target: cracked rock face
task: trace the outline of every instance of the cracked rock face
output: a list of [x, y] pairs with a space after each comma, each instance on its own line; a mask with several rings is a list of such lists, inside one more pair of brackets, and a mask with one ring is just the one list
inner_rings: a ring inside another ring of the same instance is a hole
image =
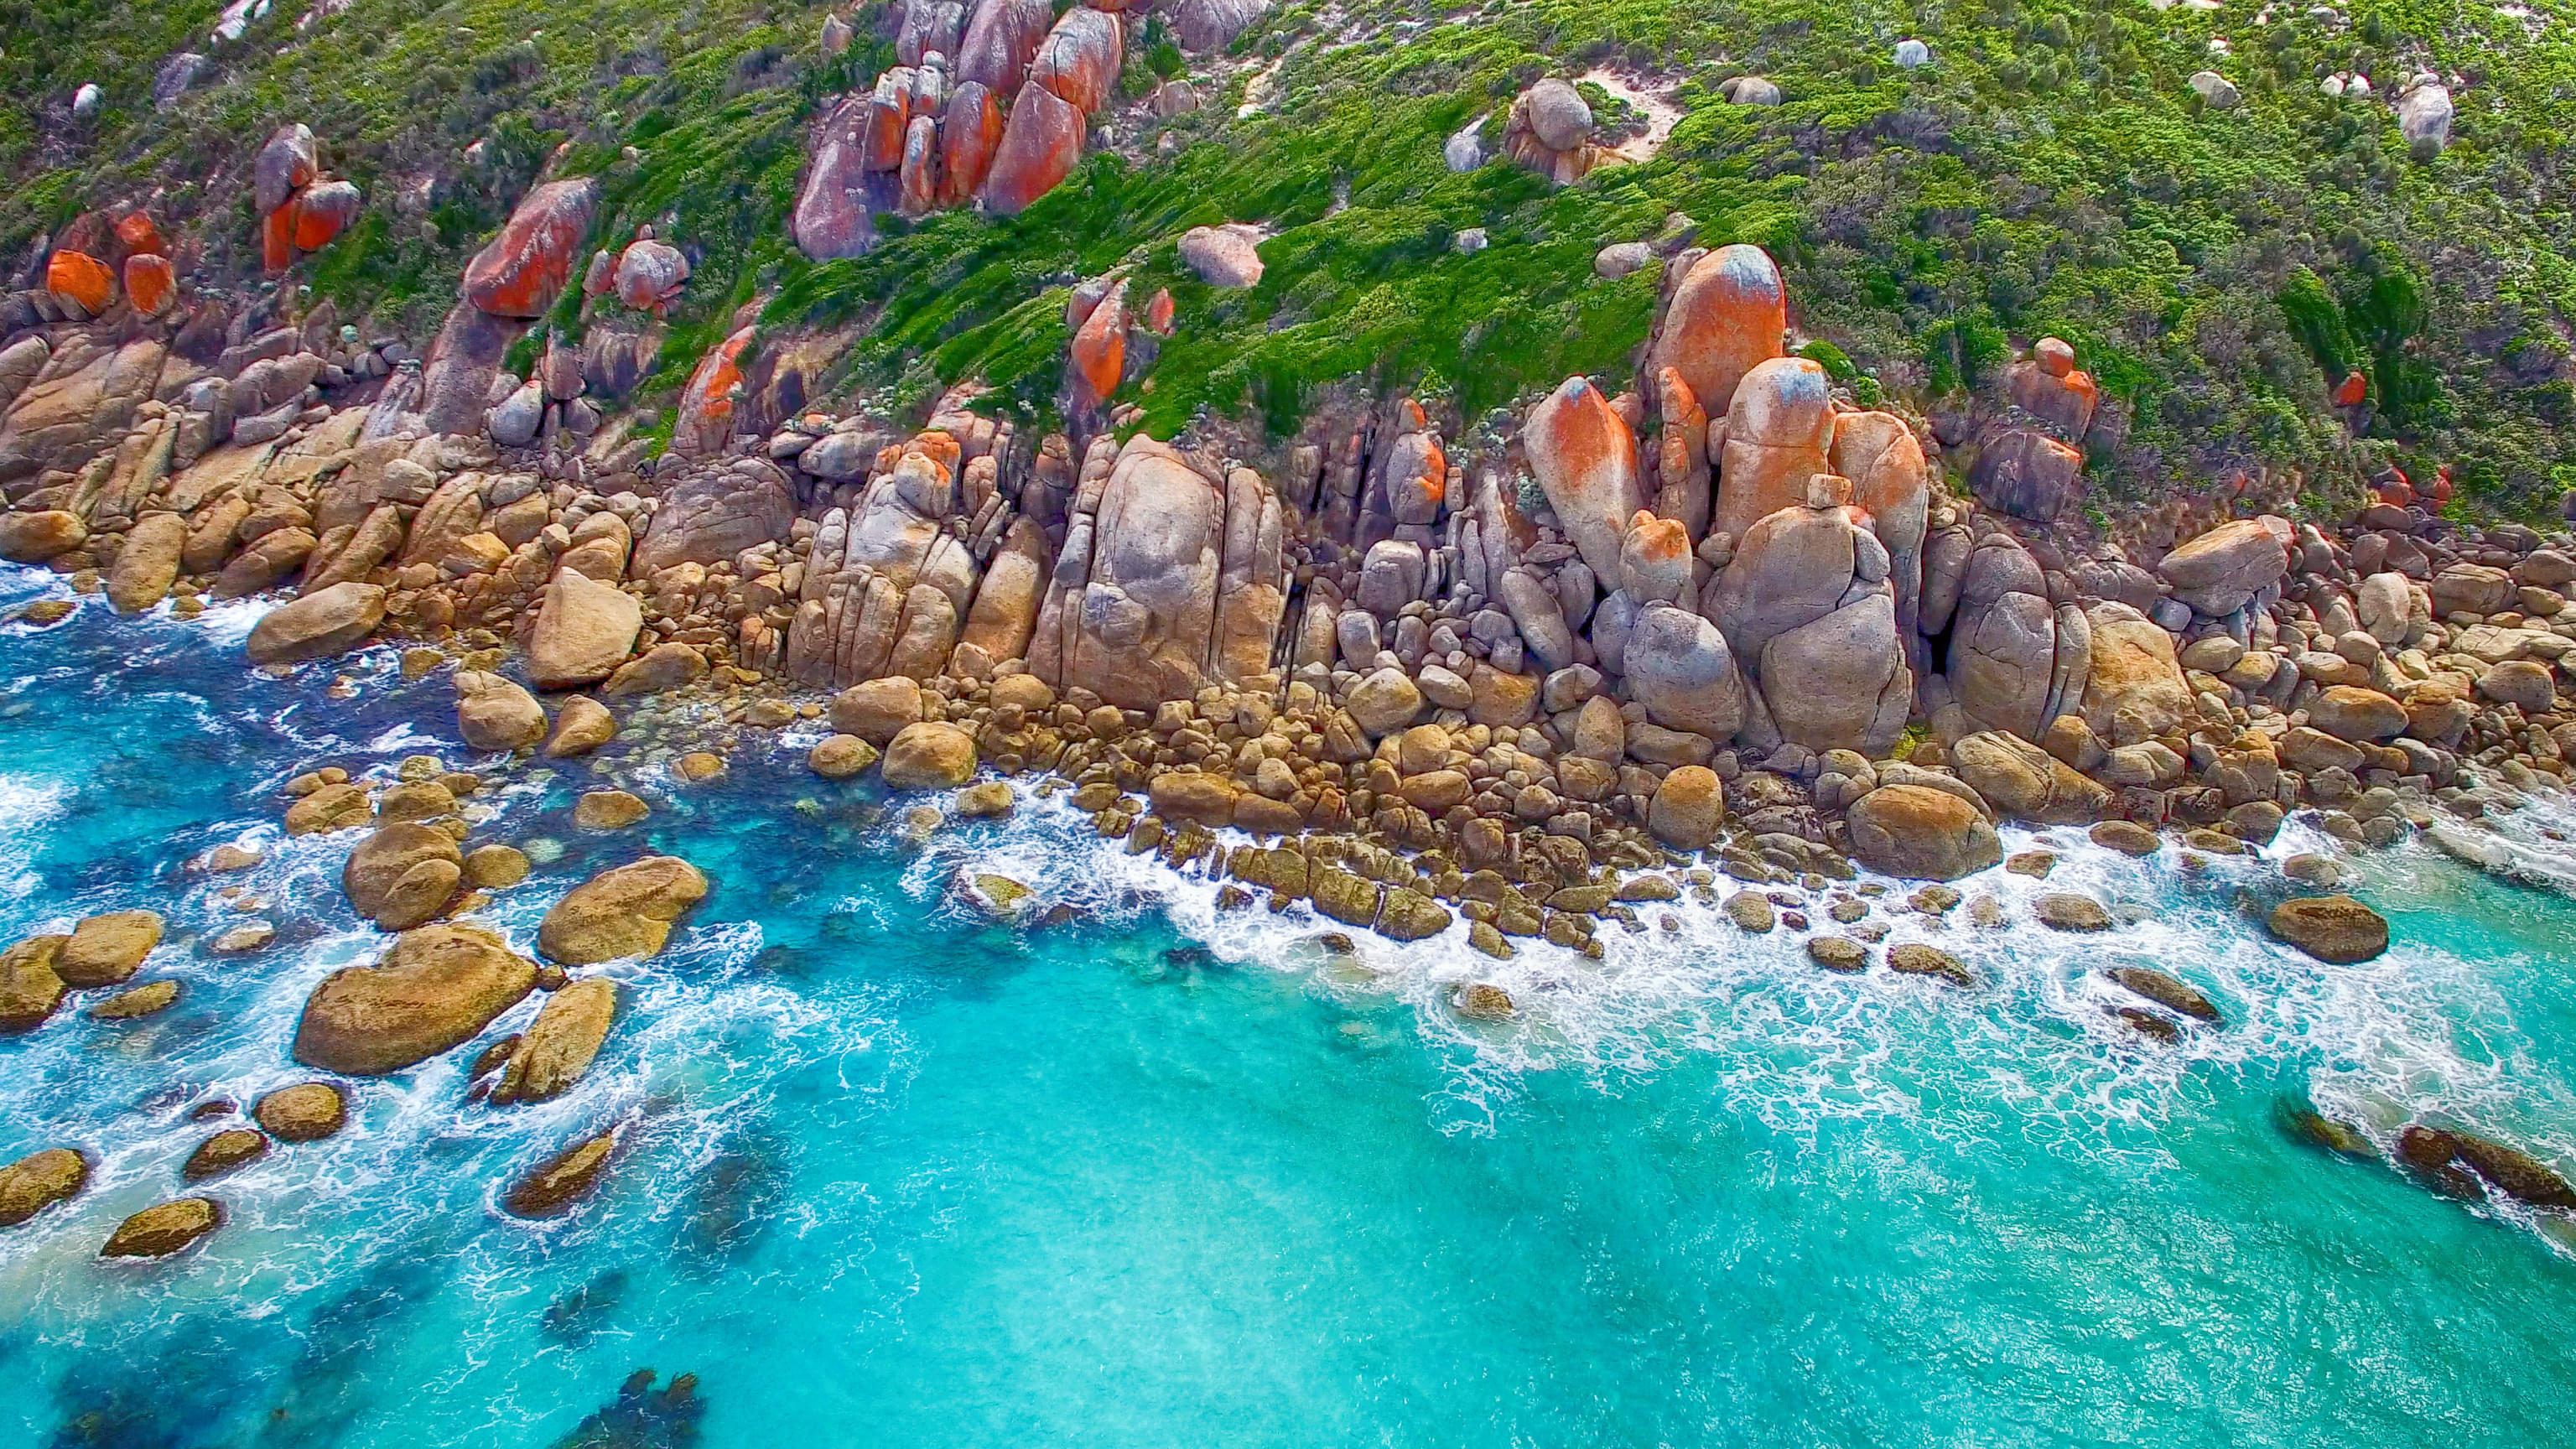
[[1030, 648], [1030, 671], [1054, 686], [1082, 686], [1123, 707], [1147, 708], [1164, 699], [1187, 698], [1205, 681], [1245, 681], [1265, 670], [1284, 604], [1280, 559], [1283, 519], [1268, 486], [1248, 469], [1237, 469], [1221, 487], [1168, 446], [1140, 437], [1112, 453], [1105, 439], [1085, 465], [1086, 484], [1072, 516]]

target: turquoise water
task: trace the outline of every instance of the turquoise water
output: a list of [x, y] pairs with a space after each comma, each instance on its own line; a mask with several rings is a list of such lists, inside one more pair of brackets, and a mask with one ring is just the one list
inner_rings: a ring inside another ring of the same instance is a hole
[[[247, 608], [198, 623], [113, 621], [94, 603], [54, 630], [0, 634], [0, 930], [10, 940], [94, 910], [155, 903], [173, 926], [145, 972], [186, 983], [173, 1011], [122, 1025], [65, 1010], [37, 1034], [0, 1040], [0, 1160], [70, 1141], [102, 1158], [89, 1193], [0, 1238], [0, 1445], [549, 1445], [643, 1367], [697, 1376], [705, 1445], [2545, 1445], [2576, 1421], [2576, 1257], [2564, 1225], [2437, 1200], [2394, 1173], [2293, 1144], [2274, 1124], [2281, 1096], [2301, 1092], [2382, 1132], [2425, 1109], [2576, 1162], [2576, 989], [2567, 980], [2569, 904], [2407, 849], [2365, 866], [2401, 944], [2369, 966], [2328, 968], [2270, 947], [2246, 921], [2279, 894], [2259, 863], [2142, 870], [2072, 840], [2054, 880], [1987, 885], [2014, 900], [2074, 881], [2140, 917], [2111, 939], [1946, 930], [1985, 987], [1818, 972], [1786, 935], [1748, 941], [1701, 906], [1589, 963], [1541, 950], [1496, 968], [1448, 940], [1329, 958], [1307, 922], [1219, 915], [1209, 888], [1102, 849], [1053, 805], [904, 846], [872, 787], [815, 781], [793, 736], [740, 754], [721, 788], [641, 786], [657, 813], [626, 837], [580, 839], [567, 820], [584, 768], [512, 784], [475, 837], [564, 844], [493, 916], [522, 946], [565, 885], [650, 847], [695, 860], [715, 887], [668, 952], [616, 968], [631, 1004], [585, 1083], [558, 1102], [496, 1111], [462, 1102], [470, 1050], [353, 1089], [353, 1127], [213, 1183], [232, 1220], [178, 1260], [103, 1264], [92, 1255], [122, 1215], [177, 1192], [195, 1104], [305, 1079], [286, 1052], [302, 998], [327, 971], [378, 950], [336, 891], [345, 840], [279, 838], [277, 785], [315, 763], [384, 770], [425, 749], [462, 765], [443, 681], [402, 684], [387, 650], [287, 682], [241, 668]], [[2097, 966], [2160, 963], [2211, 992], [2231, 1024], [2161, 1048], [2108, 1021]], [[601, 1195], [569, 1218], [533, 1226], [498, 1212], [500, 1185], [573, 1139], [620, 1123], [627, 1136]], [[1083, 908], [1077, 923], [1024, 933], [977, 918], [946, 886], [971, 861]], [[221, 886], [259, 896], [281, 939], [259, 955], [215, 958], [196, 944], [238, 920]], [[1480, 967], [1526, 1006], [1512, 1025], [1463, 1025], [1437, 1002]], [[183, 862], [228, 839], [271, 850], [247, 876], [192, 876]], [[0, 611], [55, 586], [6, 572]]]

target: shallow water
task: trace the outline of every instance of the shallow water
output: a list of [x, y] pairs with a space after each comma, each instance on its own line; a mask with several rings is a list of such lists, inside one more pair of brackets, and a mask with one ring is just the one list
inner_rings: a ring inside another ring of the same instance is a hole
[[[1938, 930], [1985, 985], [1821, 973], [1787, 933], [1752, 940], [1696, 904], [1594, 963], [1542, 948], [1496, 966], [1452, 938], [1332, 959], [1308, 919], [1218, 913], [1212, 888], [1103, 848], [1057, 803], [904, 847], [873, 786], [816, 781], [793, 732], [736, 756], [727, 783], [678, 791], [633, 757], [598, 763], [656, 804], [637, 831], [583, 839], [568, 819], [590, 767], [516, 776], [474, 838], [564, 845], [490, 915], [524, 949], [546, 904], [586, 873], [655, 848], [696, 861], [715, 888], [663, 955], [614, 967], [629, 1004], [586, 1081], [558, 1102], [496, 1110], [462, 1103], [471, 1049], [354, 1088], [352, 1128], [214, 1182], [228, 1224], [178, 1260], [103, 1264], [93, 1254], [121, 1216], [178, 1192], [196, 1105], [306, 1079], [286, 1051], [305, 993], [328, 971], [381, 949], [336, 890], [347, 838], [282, 841], [276, 786], [315, 763], [383, 770], [422, 750], [464, 766], [443, 680], [403, 685], [386, 649], [279, 682], [241, 667], [250, 607], [205, 622], [114, 621], [94, 602], [56, 629], [0, 631], [0, 940], [142, 902], [172, 917], [146, 973], [186, 983], [176, 1009], [135, 1023], [92, 1022], [79, 995], [40, 1032], [0, 1041], [0, 1160], [70, 1141], [101, 1159], [89, 1191], [0, 1240], [0, 1445], [546, 1445], [567, 1434], [639, 1365], [698, 1375], [704, 1443], [1540, 1445], [2541, 1445], [2576, 1421], [2576, 1260], [2565, 1225], [2437, 1200], [2388, 1169], [2330, 1158], [2281, 1134], [2277, 1103], [2300, 1092], [2383, 1133], [2428, 1109], [2576, 1163], [2576, 993], [2567, 982], [2569, 903], [2408, 848], [2363, 866], [2400, 945], [2368, 966], [2328, 968], [2270, 945], [2251, 923], [2281, 891], [2262, 862], [2137, 866], [2063, 833], [2055, 877], [1973, 882], [2014, 901], [2073, 882], [2138, 917], [2110, 937]], [[2110, 1019], [2100, 965], [2155, 962], [2209, 991], [2231, 1024], [2158, 1047]], [[547, 1225], [502, 1216], [500, 1185], [570, 1141], [613, 1124], [626, 1134], [601, 1196]], [[970, 862], [1086, 909], [1082, 924], [1024, 933], [980, 918], [948, 886]], [[215, 958], [198, 945], [244, 917], [215, 893], [237, 883], [261, 899], [281, 938], [260, 954]], [[1462, 1024], [1439, 1003], [1470, 975], [1503, 983], [1525, 1008], [1511, 1025]], [[271, 851], [247, 876], [191, 875], [184, 862], [228, 839]], [[0, 572], [0, 612], [58, 586]]]

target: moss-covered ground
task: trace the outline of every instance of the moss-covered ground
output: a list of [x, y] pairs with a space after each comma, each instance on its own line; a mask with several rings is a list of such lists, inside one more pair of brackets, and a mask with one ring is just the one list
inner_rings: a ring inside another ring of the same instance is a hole
[[[1619, 376], [1650, 321], [1658, 268], [1606, 283], [1590, 267], [1599, 245], [1654, 236], [1679, 211], [1706, 242], [1757, 241], [1782, 258], [1804, 327], [1854, 383], [1937, 413], [1990, 379], [2014, 345], [2051, 331], [2072, 339], [2111, 399], [2092, 457], [2105, 504], [2219, 486], [2252, 469], [2295, 470], [2328, 491], [2394, 462], [2416, 475], [2449, 464], [2467, 512], [2536, 514], [2576, 483], [2576, 234], [2569, 198], [2576, 67], [2569, 0], [2362, 0], [2321, 19], [2298, 7], [2157, 10], [2143, 1], [1522, 0], [1443, 10], [1415, 0], [1283, 5], [1219, 57], [1181, 57], [1155, 34], [1130, 54], [1129, 96], [1174, 73], [1200, 81], [1210, 104], [1167, 127], [1132, 111], [1065, 186], [1013, 220], [957, 212], [902, 225], [869, 258], [811, 266], [784, 241], [807, 125], [823, 104], [885, 63], [874, 5], [860, 10], [862, 44], [828, 65], [814, 44], [823, 6], [746, 0], [358, 0], [299, 29], [311, 0], [282, 0], [237, 43], [209, 45], [216, 1], [1, 0], [0, 237], [13, 254], [87, 205], [149, 197], [205, 244], [208, 269], [242, 275], [256, 262], [246, 160], [272, 125], [301, 118], [368, 196], [362, 222], [297, 278], [352, 310], [425, 337], [467, 256], [544, 164], [604, 178], [603, 237], [651, 221], [696, 250], [699, 268], [665, 354], [663, 394], [748, 301], [775, 323], [865, 322], [846, 369], [854, 386], [986, 375], [1004, 397], [1044, 408], [1061, 377], [1063, 288], [1117, 264], [1176, 295], [1180, 328], [1133, 397], [1159, 432], [1208, 410], [1289, 428], [1324, 388], [1350, 380], [1447, 396], [1471, 419], [1579, 370]], [[1541, 76], [1607, 65], [1672, 87], [1685, 114], [1658, 156], [1558, 191], [1502, 162], [1453, 175], [1440, 142]], [[2462, 77], [2453, 145], [2438, 157], [2408, 155], [2388, 104], [2322, 96], [2321, 75], [2360, 70], [2387, 92], [2420, 66]], [[1272, 228], [1259, 287], [1213, 292], [1181, 270], [1172, 244], [1187, 227], [1234, 219]], [[161, 62], [184, 47], [214, 58], [209, 84], [156, 111], [148, 93]], [[1717, 85], [1744, 72], [1771, 76], [1788, 95], [1780, 108], [1727, 107]], [[2369, 422], [2355, 439], [2328, 394], [2350, 367], [2370, 378]], [[2185, 82], [2203, 67], [2231, 78], [2244, 103], [2211, 112]], [[102, 115], [75, 126], [69, 97], [87, 79], [108, 92]], [[1891, 51], [1907, 35], [1931, 45], [1931, 66], [1901, 71]], [[1261, 107], [1238, 117], [1258, 70]]]

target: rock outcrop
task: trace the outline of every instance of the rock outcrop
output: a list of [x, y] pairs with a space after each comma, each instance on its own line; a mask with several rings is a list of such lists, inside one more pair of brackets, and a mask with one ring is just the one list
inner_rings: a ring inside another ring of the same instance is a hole
[[399, 1071], [467, 1042], [534, 987], [536, 964], [511, 952], [499, 937], [475, 926], [429, 925], [403, 933], [375, 965], [344, 967], [326, 978], [307, 1001], [295, 1038], [294, 1058], [308, 1066], [352, 1076], [375, 1076]]

